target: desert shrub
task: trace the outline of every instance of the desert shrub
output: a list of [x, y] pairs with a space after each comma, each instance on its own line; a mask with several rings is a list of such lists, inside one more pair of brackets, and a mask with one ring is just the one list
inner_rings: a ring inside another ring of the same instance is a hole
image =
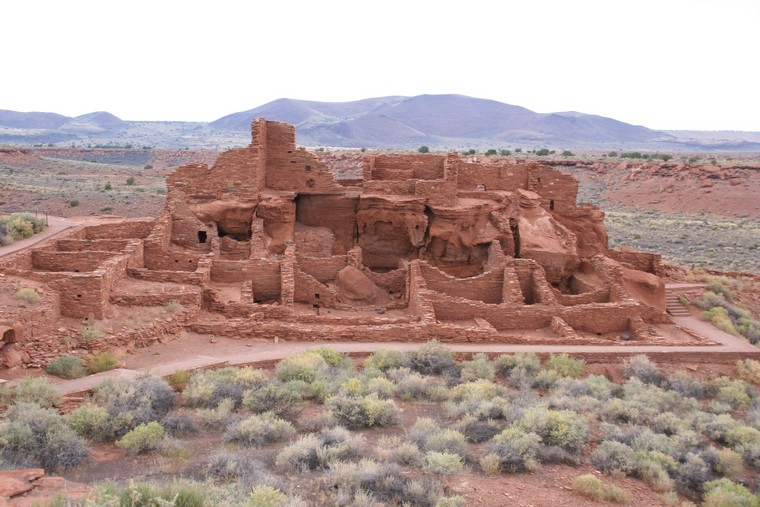
[[279, 489], [265, 485], [261, 485], [253, 488], [250, 494], [249, 500], [247, 504], [252, 507], [285, 507], [287, 503], [287, 497]]
[[675, 468], [675, 461], [668, 462], [666, 465], [662, 465], [662, 460], [658, 459], [663, 457], [670, 458], [666, 456], [655, 453], [652, 453], [639, 456], [635, 471], [635, 475], [648, 484], [656, 491], [661, 492], [672, 490], [674, 487], [674, 483], [670, 477], [665, 467]]
[[324, 358], [319, 354], [314, 351], [307, 351], [296, 355], [287, 357], [276, 364], [276, 374], [279, 379], [285, 382], [293, 380], [300, 380], [309, 383], [314, 382], [320, 374], [326, 370], [328, 365]]
[[734, 381], [719, 388], [716, 398], [717, 401], [724, 403], [735, 409], [745, 409], [749, 407], [751, 400], [749, 393], [745, 386], [738, 382]]
[[349, 369], [353, 367], [351, 359], [346, 355], [330, 347], [319, 347], [321, 348], [311, 349], [306, 352], [315, 353], [323, 358], [326, 363], [327, 364], [332, 367], [336, 367], [344, 369]]
[[62, 399], [61, 393], [47, 378], [41, 377], [26, 377], [21, 380], [14, 393], [13, 398], [16, 403], [34, 403], [44, 407], [51, 407], [59, 405]]
[[266, 484], [273, 485], [277, 484], [277, 479], [270, 475], [267, 471], [266, 465], [260, 461], [251, 459], [246, 455], [236, 452], [220, 451], [210, 459], [207, 469], [207, 476], [215, 480], [252, 482], [256, 484]]
[[672, 412], [664, 412], [655, 416], [651, 426], [654, 431], [668, 435], [674, 435], [683, 431], [690, 429], [691, 426], [688, 421], [683, 418], [683, 416], [679, 416]]
[[88, 373], [82, 365], [81, 359], [75, 356], [66, 355], [62, 355], [50, 361], [47, 366], [46, 371], [50, 374], [66, 379], [71, 379], [80, 378]]
[[205, 409], [196, 409], [195, 414], [203, 426], [211, 428], [217, 428], [220, 426], [225, 426], [230, 422], [235, 406], [235, 402], [230, 399], [222, 399], [215, 408]]
[[533, 433], [527, 433], [517, 428], [507, 428], [498, 435], [493, 438], [489, 444], [487, 453], [497, 456], [498, 460], [498, 470], [512, 473], [523, 471], [534, 471], [540, 466], [537, 456], [541, 441], [541, 437]]
[[404, 354], [404, 365], [422, 374], [442, 374], [445, 370], [456, 367], [451, 351], [435, 340], [431, 340], [420, 346], [417, 350], [408, 352]]
[[456, 454], [464, 458], [467, 456], [467, 447], [464, 435], [458, 431], [453, 429], [443, 429], [434, 433], [427, 438], [422, 448], [426, 451], [443, 452]]
[[402, 465], [408, 465], [415, 466], [421, 464], [423, 454], [415, 443], [404, 440], [397, 436], [387, 436], [383, 435], [378, 441], [376, 448], [376, 455], [380, 462], [384, 462], [388, 461]]
[[418, 417], [412, 427], [406, 430], [406, 434], [408, 439], [413, 442], [422, 449], [430, 437], [441, 430], [440, 426], [434, 419], [426, 417]]
[[585, 474], [574, 479], [572, 486], [573, 490], [586, 497], [598, 502], [626, 503], [630, 503], [630, 495], [624, 490], [616, 486], [610, 484], [606, 484], [592, 474]]
[[94, 399], [96, 403], [106, 409], [109, 415], [100, 437], [104, 439], [118, 438], [139, 425], [154, 421], [160, 421], [175, 404], [175, 394], [171, 387], [164, 380], [157, 377], [145, 376], [130, 381], [122, 380], [107, 380], [95, 388]]
[[466, 507], [467, 501], [465, 497], [459, 495], [455, 495], [450, 497], [443, 497], [439, 498], [434, 507]]
[[760, 470], [760, 444], [750, 444], [744, 446], [740, 448], [745, 462], [756, 469]]
[[524, 376], [532, 379], [541, 369], [541, 365], [540, 358], [534, 353], [519, 352], [513, 355], [504, 354], [496, 357], [493, 363], [497, 374], [507, 378], [517, 379]]
[[173, 299], [167, 303], [164, 307], [164, 311], [169, 314], [173, 314], [178, 312], [182, 310], [183, 306], [175, 299]]
[[87, 367], [88, 371], [93, 374], [118, 368], [119, 364], [118, 360], [113, 353], [106, 351], [94, 355], [88, 362]]
[[700, 399], [705, 395], [705, 388], [699, 380], [693, 378], [687, 371], [679, 370], [673, 374], [669, 380], [670, 389], [675, 391], [684, 396]]
[[624, 376], [627, 378], [635, 377], [642, 381], [644, 384], [661, 385], [665, 381], [665, 377], [655, 363], [654, 363], [646, 356], [642, 354], [631, 357], [624, 370]]
[[460, 375], [461, 380], [465, 382], [469, 382], [481, 379], [489, 380], [493, 379], [495, 372], [495, 367], [489, 362], [488, 358], [485, 354], [481, 353], [476, 355], [470, 360], [463, 363]]
[[579, 397], [586, 396], [600, 400], [605, 400], [610, 399], [613, 395], [613, 390], [617, 388], [612, 382], [605, 377], [600, 375], [590, 375], [584, 379], [563, 378], [554, 383], [552, 387], [552, 396], [562, 396]]
[[726, 431], [724, 439], [733, 449], [738, 450], [750, 445], [760, 445], [760, 431], [752, 427], [744, 425], [737, 425], [730, 428]]
[[64, 419], [52, 409], [28, 402], [16, 402], [8, 408], [0, 438], [0, 460], [12, 465], [12, 468], [36, 466], [51, 470], [70, 468], [76, 466], [86, 459], [88, 451], [84, 442], [66, 423]]
[[760, 361], [749, 359], [741, 360], [736, 363], [736, 368], [738, 376], [743, 380], [756, 385], [760, 385]]
[[98, 327], [96, 323], [89, 323], [81, 326], [80, 329], [80, 337], [82, 342], [86, 344], [92, 343], [100, 339], [103, 335], [103, 331]]
[[291, 423], [280, 418], [269, 412], [258, 415], [254, 415], [232, 426], [228, 431], [225, 437], [227, 441], [241, 444], [250, 447], [259, 447], [276, 441], [288, 439], [297, 432]]
[[707, 482], [704, 486], [705, 495], [702, 507], [760, 507], [760, 496], [752, 494], [746, 487], [725, 478]]
[[41, 297], [37, 291], [33, 288], [27, 287], [22, 287], [15, 292], [14, 297], [19, 300], [29, 304], [36, 304], [41, 301]]
[[395, 505], [435, 505], [440, 487], [436, 482], [412, 480], [404, 476], [396, 465], [387, 463], [381, 463], [368, 459], [363, 459], [357, 463], [337, 463], [325, 474], [324, 485], [328, 491], [334, 492], [334, 502], [339, 505], [374, 505], [379, 502]]
[[413, 371], [408, 368], [398, 368], [387, 371], [388, 377], [396, 384], [396, 395], [405, 400], [414, 399], [429, 399], [436, 389], [440, 384], [434, 379], [428, 376], [424, 376], [415, 371]]
[[474, 417], [481, 421], [490, 420], [502, 420], [514, 417], [519, 417], [520, 411], [511, 405], [508, 399], [497, 397], [487, 400], [475, 396], [469, 397], [458, 403], [450, 402], [446, 403], [444, 407], [450, 416], [457, 419], [469, 416]]
[[743, 462], [743, 458], [741, 454], [733, 450], [726, 448], [724, 448], [719, 451], [718, 460], [714, 467], [715, 471], [725, 477], [731, 478], [736, 477], [743, 473], [744, 469]]
[[228, 367], [216, 369], [194, 371], [191, 375], [183, 393], [184, 404], [190, 407], [215, 408], [225, 399], [226, 390], [220, 386], [229, 385], [235, 385], [239, 387], [237, 395], [232, 399], [234, 404], [238, 404], [242, 402], [244, 388], [233, 381], [238, 370], [236, 368]]
[[162, 425], [168, 433], [174, 436], [185, 435], [195, 433], [198, 429], [198, 425], [195, 419], [184, 413], [170, 413], [161, 421]]
[[679, 465], [675, 473], [676, 489], [683, 495], [693, 498], [697, 498], [701, 496], [705, 484], [710, 476], [710, 470], [702, 458], [695, 454], [689, 453], [683, 463]]
[[190, 371], [182, 369], [176, 371], [172, 374], [167, 377], [166, 376], [166, 380], [173, 389], [178, 392], [183, 392], [185, 388], [188, 384], [190, 377]]
[[543, 366], [543, 370], [554, 371], [561, 377], [579, 378], [585, 370], [586, 365], [584, 360], [574, 358], [565, 353], [559, 354], [550, 354], [549, 357]]
[[403, 355], [400, 351], [391, 349], [378, 349], [364, 360], [363, 365], [364, 369], [371, 368], [375, 368], [382, 371], [386, 371], [391, 369], [400, 367], [403, 363], [404, 359]]
[[497, 397], [501, 397], [505, 396], [507, 392], [505, 388], [488, 380], [481, 379], [471, 382], [463, 383], [454, 387], [451, 391], [451, 399], [454, 401], [462, 401], [471, 398], [476, 398], [484, 400], [491, 400]]
[[503, 427], [492, 420], [481, 420], [474, 416], [465, 416], [456, 425], [457, 429], [463, 433], [467, 441], [476, 443], [480, 443], [489, 440], [502, 431]]
[[525, 432], [538, 434], [546, 444], [558, 446], [570, 452], [578, 452], [587, 441], [589, 430], [586, 421], [577, 413], [565, 410], [553, 410], [537, 406], [526, 409], [518, 423], [519, 427]]
[[591, 461], [597, 469], [606, 473], [622, 472], [627, 475], [634, 471], [637, 463], [637, 458], [634, 450], [629, 446], [621, 442], [610, 440], [606, 440], [601, 442], [591, 454]]
[[97, 438], [101, 433], [108, 418], [108, 413], [104, 407], [91, 403], [85, 403], [67, 415], [66, 420], [69, 426], [79, 435], [86, 438], [91, 439]]
[[355, 435], [341, 426], [322, 430], [319, 434], [310, 434], [303, 436], [296, 441], [282, 449], [277, 455], [276, 464], [279, 468], [289, 471], [297, 471], [314, 470], [318, 468], [328, 468], [333, 464], [342, 460], [358, 457], [363, 451], [366, 445], [364, 438], [360, 435]]
[[464, 462], [461, 456], [455, 453], [430, 451], [425, 454], [423, 462], [423, 472], [437, 475], [449, 475], [463, 471], [464, 467]]
[[[98, 501], [103, 500], [105, 505], [120, 505], [120, 507], [151, 507], [155, 506], [202, 507], [206, 504], [206, 486], [191, 481], [175, 479], [169, 483], [157, 484], [130, 482], [125, 488], [116, 490], [115, 498], [109, 495], [104, 498], [99, 495]], [[106, 504], [108, 497], [114, 500]]]
[[373, 393], [366, 396], [358, 397], [343, 395], [337, 395], [330, 398], [325, 402], [329, 411], [340, 424], [350, 429], [357, 429], [378, 426], [389, 426], [397, 423], [399, 418], [399, 409], [393, 401], [380, 399], [377, 394]]
[[139, 425], [125, 434], [122, 438], [116, 441], [117, 446], [124, 449], [128, 452], [134, 454], [142, 454], [154, 450], [158, 448], [165, 435], [165, 431], [162, 425], [155, 421]]
[[286, 385], [274, 382], [270, 382], [265, 385], [256, 389], [250, 389], [244, 392], [242, 402], [242, 406], [257, 413], [270, 412], [277, 414], [283, 414], [295, 410], [295, 406], [301, 399], [299, 392], [292, 389]]
[[479, 463], [480, 467], [482, 471], [489, 475], [495, 475], [499, 473], [501, 469], [501, 461], [499, 455], [492, 453], [487, 453], [480, 458]]

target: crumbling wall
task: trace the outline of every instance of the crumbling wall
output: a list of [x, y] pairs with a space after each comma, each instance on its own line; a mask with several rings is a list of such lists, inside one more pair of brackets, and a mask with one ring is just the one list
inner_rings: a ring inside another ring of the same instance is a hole
[[632, 269], [638, 270], [657, 275], [660, 275], [661, 255], [659, 254], [616, 249], [606, 251], [606, 256], [611, 258]]
[[504, 280], [504, 274], [503, 269], [495, 269], [474, 277], [466, 278], [459, 278], [449, 275], [426, 263], [420, 263], [420, 268], [428, 289], [439, 292], [489, 304], [498, 304], [502, 302], [502, 295]]

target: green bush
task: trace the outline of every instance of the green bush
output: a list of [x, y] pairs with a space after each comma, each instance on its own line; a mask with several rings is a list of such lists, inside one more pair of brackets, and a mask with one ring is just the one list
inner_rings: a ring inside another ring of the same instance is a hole
[[461, 472], [464, 468], [464, 462], [461, 456], [455, 453], [430, 451], [425, 454], [423, 462], [423, 471], [435, 475], [449, 475]]
[[313, 470], [320, 468], [326, 469], [343, 460], [355, 458], [361, 455], [365, 447], [365, 442], [363, 436], [353, 434], [344, 428], [337, 427], [323, 430], [318, 434], [309, 434], [301, 437], [293, 443], [281, 449], [276, 458], [276, 467], [291, 472]]
[[423, 374], [440, 374], [449, 369], [456, 366], [451, 351], [442, 345], [436, 340], [430, 340], [417, 349], [417, 350], [405, 353], [405, 365], [411, 369]]
[[[116, 498], [110, 495], [99, 495], [98, 501], [103, 501], [103, 505], [118, 505], [122, 507], [157, 507], [161, 506], [188, 507], [205, 507], [207, 486], [185, 480], [174, 480], [170, 483], [158, 485], [154, 484], [130, 482], [125, 488], [116, 491]], [[107, 502], [111, 498], [113, 502]]]
[[364, 360], [363, 367], [366, 368], [375, 368], [382, 371], [386, 371], [390, 369], [397, 368], [401, 366], [404, 360], [403, 355], [400, 351], [392, 349], [378, 349]]
[[373, 393], [363, 397], [356, 397], [344, 395], [336, 395], [327, 400], [326, 405], [329, 411], [340, 424], [350, 429], [357, 429], [378, 426], [387, 426], [397, 424], [400, 413], [398, 408], [393, 401], [380, 399], [377, 394]]
[[717, 480], [708, 482], [704, 484], [705, 495], [702, 507], [760, 507], [760, 496], [752, 494], [746, 487], [725, 478], [722, 478]]
[[275, 370], [277, 377], [284, 382], [298, 380], [310, 383], [314, 382], [320, 374], [326, 370], [328, 365], [324, 358], [318, 353], [314, 351], [307, 351], [297, 355], [288, 357], [277, 363]]
[[538, 469], [540, 464], [537, 457], [541, 441], [541, 437], [533, 433], [527, 433], [517, 428], [507, 428], [491, 440], [487, 453], [494, 455], [498, 458], [498, 470], [512, 473], [524, 471], [533, 471]]
[[470, 360], [463, 363], [461, 373], [461, 379], [466, 382], [468, 382], [480, 379], [491, 380], [495, 374], [495, 368], [489, 361], [487, 356], [481, 353], [476, 355]]
[[586, 474], [576, 478], [572, 484], [573, 490], [586, 497], [598, 502], [626, 503], [630, 503], [630, 495], [624, 490], [616, 486], [610, 484], [606, 484], [592, 474]]
[[424, 376], [407, 368], [396, 368], [388, 371], [387, 375], [396, 384], [396, 395], [405, 400], [416, 399], [430, 399], [432, 395], [436, 392], [436, 388], [442, 386], [436, 380], [429, 376]]
[[116, 441], [116, 445], [133, 454], [142, 454], [154, 450], [158, 448], [165, 435], [165, 431], [162, 425], [155, 421], [152, 421], [148, 423], [139, 425], [125, 434], [122, 438]]
[[148, 376], [130, 380], [107, 380], [94, 389], [94, 402], [108, 411], [108, 417], [98, 438], [105, 440], [110, 440], [121, 437], [137, 426], [162, 419], [173, 407], [176, 399], [173, 389], [163, 379]]
[[737, 373], [740, 378], [745, 381], [756, 385], [760, 385], [760, 361], [749, 359], [737, 361], [736, 366]]
[[112, 352], [104, 351], [93, 356], [87, 363], [87, 369], [91, 374], [112, 370], [118, 368], [119, 364], [118, 360]]
[[527, 408], [518, 423], [519, 427], [527, 433], [534, 433], [540, 436], [545, 444], [561, 447], [570, 452], [579, 452], [587, 440], [589, 431], [586, 421], [577, 413], [566, 410], [554, 410], [538, 406]]
[[80, 203], [80, 201], [76, 199], [71, 199], [73, 200], [68, 201], [68, 203], [70, 206], [71, 207], [77, 207]]
[[654, 363], [646, 356], [642, 354], [631, 357], [624, 370], [624, 374], [626, 378], [635, 377], [647, 384], [660, 385], [665, 381], [665, 377], [655, 363]]
[[419, 448], [415, 443], [404, 440], [398, 436], [392, 436], [382, 435], [378, 441], [375, 451], [378, 459], [382, 462], [391, 462], [408, 466], [416, 466], [420, 464], [423, 456]]
[[18, 289], [14, 295], [15, 298], [29, 304], [36, 304], [40, 302], [41, 298], [40, 294], [33, 288], [27, 287], [23, 287]]
[[542, 367], [546, 370], [555, 371], [562, 377], [579, 378], [585, 370], [586, 366], [584, 359], [577, 359], [565, 353], [559, 354], [550, 354], [549, 357]]
[[50, 374], [66, 379], [73, 379], [82, 377], [88, 373], [82, 365], [80, 357], [64, 355], [51, 360], [48, 364], [46, 370]]
[[247, 505], [251, 507], [284, 507], [287, 503], [287, 497], [279, 489], [265, 485], [259, 485], [252, 489]]
[[85, 403], [66, 416], [66, 420], [69, 426], [80, 436], [91, 439], [97, 438], [102, 432], [108, 417], [108, 413], [105, 408], [91, 403]]
[[62, 469], [75, 467], [87, 458], [88, 450], [81, 438], [66, 424], [64, 419], [52, 409], [43, 407], [33, 402], [17, 402], [11, 405], [5, 415], [5, 424], [0, 423], [0, 461], [10, 464], [12, 468], [40, 467], [50, 470]]
[[591, 455], [591, 461], [596, 468], [602, 472], [609, 473], [620, 472], [627, 475], [635, 470], [637, 463], [637, 458], [634, 450], [629, 446], [621, 442], [610, 440], [605, 440], [598, 445]]
[[425, 145], [423, 145], [419, 147], [417, 151], [424, 154], [427, 153], [431, 152], [430, 151], [429, 147]]
[[502, 386], [484, 379], [474, 381], [460, 384], [451, 389], [451, 399], [455, 401], [461, 401], [473, 398], [477, 398], [481, 400], [492, 400], [495, 398], [504, 396], [507, 390]]
[[34, 403], [44, 407], [51, 407], [59, 405], [62, 400], [62, 396], [60, 392], [47, 378], [41, 377], [24, 377], [16, 388], [13, 396], [15, 403]]
[[287, 439], [291, 437], [297, 432], [291, 423], [280, 418], [269, 412], [258, 415], [254, 415], [236, 424], [229, 429], [225, 437], [227, 441], [241, 444], [250, 447], [259, 447], [273, 442]]

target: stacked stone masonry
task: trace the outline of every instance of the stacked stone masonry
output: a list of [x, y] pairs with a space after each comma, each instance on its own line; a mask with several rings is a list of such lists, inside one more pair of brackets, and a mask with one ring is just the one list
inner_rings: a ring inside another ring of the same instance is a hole
[[480, 164], [452, 154], [365, 155], [362, 165], [362, 179], [336, 181], [330, 169], [312, 152], [296, 146], [293, 126], [257, 118], [252, 125], [252, 144], [221, 154], [212, 167], [200, 163], [183, 166], [167, 177], [167, 198], [161, 217], [81, 227], [65, 237], [10, 257], [0, 263], [0, 272], [36, 282], [45, 299], [41, 308], [22, 308], [13, 316], [0, 314], [0, 324], [13, 331], [14, 343], [28, 365], [42, 365], [47, 358], [71, 349], [70, 333], [55, 324], [60, 319], [107, 319], [116, 308], [153, 307], [179, 302], [183, 310], [137, 329], [111, 330], [97, 347], [146, 345], [183, 329], [246, 338], [256, 337], [307, 340], [424, 340], [506, 342], [514, 339], [514, 330], [542, 330], [572, 342], [583, 342], [581, 334], [630, 333], [639, 339], [652, 324], [667, 322], [663, 282], [658, 277], [659, 255], [608, 250], [602, 212], [588, 205], [576, 206], [578, 181], [543, 165], [511, 162]]

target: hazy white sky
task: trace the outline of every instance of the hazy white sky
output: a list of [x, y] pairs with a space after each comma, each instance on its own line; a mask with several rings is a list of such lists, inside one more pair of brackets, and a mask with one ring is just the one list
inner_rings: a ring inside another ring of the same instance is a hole
[[757, 29], [760, 22], [760, 0], [495, 0], [439, 1], [227, 0], [140, 0], [107, 2], [100, 0], [4, 0], [0, 33], [0, 109], [56, 112], [73, 116], [104, 109], [126, 120], [211, 120], [283, 97], [322, 101], [346, 101], [378, 96], [453, 93], [497, 100], [541, 112], [580, 111], [659, 129], [760, 130]]

